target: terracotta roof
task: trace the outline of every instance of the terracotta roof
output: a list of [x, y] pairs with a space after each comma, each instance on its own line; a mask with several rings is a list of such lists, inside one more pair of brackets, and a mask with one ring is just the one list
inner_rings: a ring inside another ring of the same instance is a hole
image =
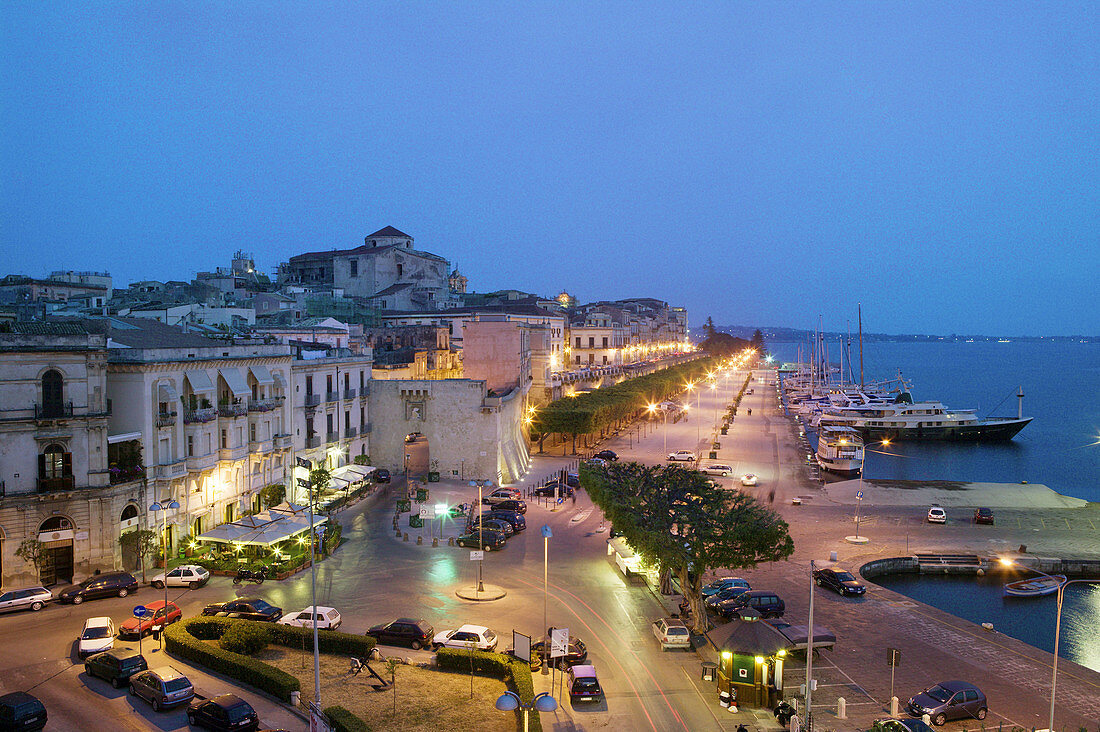
[[408, 235], [398, 230], [392, 226], [387, 226], [371, 234], [366, 238], [375, 237], [400, 237], [413, 238]]
[[10, 324], [10, 332], [28, 335], [83, 335], [88, 334], [88, 330], [81, 324], [73, 322], [24, 321], [17, 321]]

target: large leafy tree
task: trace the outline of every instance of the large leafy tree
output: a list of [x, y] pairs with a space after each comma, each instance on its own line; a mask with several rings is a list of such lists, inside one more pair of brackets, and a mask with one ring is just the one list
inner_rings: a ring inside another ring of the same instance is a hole
[[775, 512], [745, 493], [719, 488], [700, 472], [679, 466], [651, 466], [634, 463], [613, 463], [604, 468], [583, 465], [581, 479], [593, 501], [640, 556], [650, 563], [676, 575], [692, 612], [695, 633], [706, 632], [705, 612], [701, 595], [704, 575], [711, 569], [723, 568], [736, 569], [753, 567], [761, 562], [787, 559], [794, 550], [786, 522]]

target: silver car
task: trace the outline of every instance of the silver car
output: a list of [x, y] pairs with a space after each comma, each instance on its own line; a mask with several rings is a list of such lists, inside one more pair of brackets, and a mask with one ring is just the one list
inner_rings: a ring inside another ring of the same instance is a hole
[[912, 715], [918, 717], [928, 713], [933, 724], [939, 727], [949, 720], [958, 719], [972, 720], [970, 719], [984, 720], [987, 715], [987, 702], [984, 693], [974, 685], [964, 681], [954, 680], [939, 683], [910, 698], [907, 705], [907, 711]]
[[130, 678], [129, 688], [130, 693], [149, 702], [153, 710], [158, 712], [166, 708], [189, 702], [195, 695], [194, 687], [182, 673], [170, 666], [164, 666], [139, 673]]
[[40, 610], [48, 603], [54, 600], [51, 590], [39, 586], [26, 588], [10, 590], [0, 594], [0, 612], [6, 612], [27, 609], [34, 611]]

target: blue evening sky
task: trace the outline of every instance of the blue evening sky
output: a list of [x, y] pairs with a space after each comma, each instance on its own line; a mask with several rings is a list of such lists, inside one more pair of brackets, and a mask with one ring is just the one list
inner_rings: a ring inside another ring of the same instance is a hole
[[834, 3], [678, 2], [67, 3], [9, 2], [0, 7], [1, 243], [5, 272], [40, 276], [58, 268], [109, 269], [121, 287], [136, 279], [185, 279], [228, 262], [235, 249], [251, 251], [264, 271], [302, 251], [354, 246], [375, 229], [391, 224], [415, 237], [417, 246], [455, 261], [477, 291], [514, 288], [552, 295], [564, 288], [583, 300], [648, 296], [688, 307], [692, 322], [813, 327], [820, 312], [827, 327], [843, 329], [862, 301], [865, 328], [883, 333], [1100, 334], [1100, 10], [1095, 2]]

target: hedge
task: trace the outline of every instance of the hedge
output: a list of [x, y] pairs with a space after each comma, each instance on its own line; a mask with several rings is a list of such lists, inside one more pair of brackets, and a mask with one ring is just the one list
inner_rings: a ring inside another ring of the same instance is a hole
[[341, 706], [333, 706], [324, 709], [323, 712], [332, 724], [336, 732], [369, 732], [370, 728], [365, 722], [345, 708]]
[[[436, 660], [439, 668], [460, 672], [470, 673], [472, 655], [474, 672], [500, 677], [511, 686], [511, 690], [517, 693], [524, 704], [532, 704], [535, 695], [531, 672], [529, 663], [504, 654], [479, 651], [471, 651], [443, 648], [436, 653]], [[532, 711], [529, 715], [529, 729], [535, 732], [542, 732], [541, 722], [539, 713]], [[517, 710], [517, 720], [523, 713]]]
[[[200, 616], [169, 625], [164, 632], [166, 650], [186, 659], [270, 693], [282, 700], [289, 702], [291, 691], [300, 691], [299, 679], [261, 661], [225, 650], [202, 641], [219, 639], [235, 623], [259, 623], [253, 621], [207, 616]], [[351, 656], [363, 659], [368, 658], [376, 643], [374, 638], [327, 630], [318, 632], [319, 652]], [[264, 629], [270, 634], [270, 643], [293, 648], [312, 648], [312, 628], [301, 628], [285, 625], [263, 623]]]

